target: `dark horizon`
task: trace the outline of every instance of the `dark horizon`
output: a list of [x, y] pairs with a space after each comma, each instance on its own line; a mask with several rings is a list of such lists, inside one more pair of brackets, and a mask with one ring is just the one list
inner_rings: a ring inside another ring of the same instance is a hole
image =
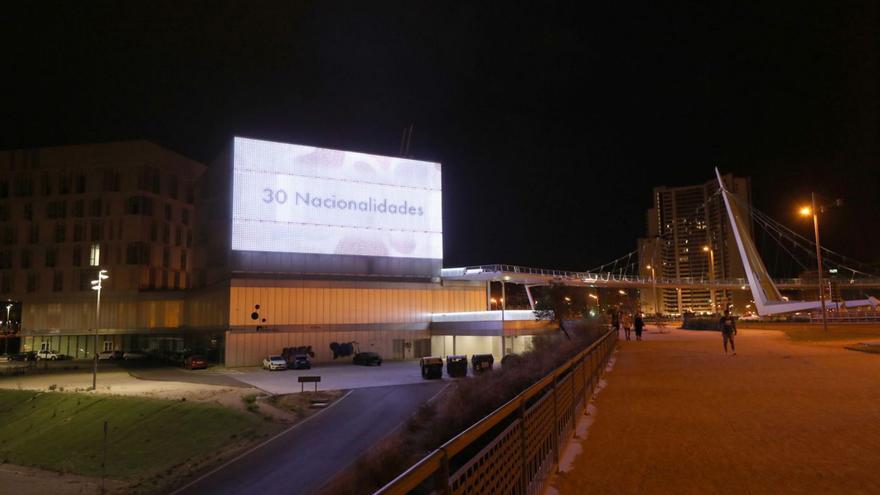
[[397, 156], [403, 127], [415, 125], [410, 156], [443, 163], [445, 266], [499, 262], [554, 268], [586, 269], [635, 249], [635, 238], [645, 235], [645, 216], [653, 187], [698, 184], [714, 178], [714, 169], [752, 178], [753, 205], [808, 237], [811, 227], [795, 213], [813, 190], [829, 200], [842, 197], [847, 204], [823, 217], [823, 244], [862, 261], [880, 263], [880, 212], [876, 199], [880, 184], [880, 64], [876, 31], [880, 10], [875, 4], [766, 6], [725, 10], [704, 6], [621, 9], [605, 6], [583, 11], [563, 6], [499, 10], [483, 5], [263, 4], [259, 10], [211, 4], [120, 5], [108, 2], [73, 5], [51, 2], [11, 8], [3, 32], [12, 57], [0, 148], [11, 149], [145, 138], [207, 164], [233, 135]]

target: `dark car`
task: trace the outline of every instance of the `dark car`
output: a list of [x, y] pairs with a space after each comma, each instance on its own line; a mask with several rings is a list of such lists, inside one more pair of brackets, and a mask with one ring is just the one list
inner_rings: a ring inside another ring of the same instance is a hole
[[472, 356], [471, 360], [473, 372], [475, 375], [486, 371], [491, 371], [494, 364], [494, 359], [493, 355], [489, 354], [476, 354]]
[[29, 352], [20, 353], [11, 355], [9, 358], [12, 361], [36, 361], [37, 357], [36, 352], [31, 351]]
[[208, 361], [204, 356], [200, 355], [191, 355], [184, 360], [184, 368], [191, 370], [200, 369], [207, 369], [208, 365]]
[[467, 372], [468, 364], [466, 355], [448, 355], [446, 360], [447, 364], [447, 374], [451, 377], [463, 377], [467, 376]]
[[506, 354], [501, 360], [501, 365], [503, 369], [515, 368], [521, 365], [523, 359], [520, 355], [514, 354]]
[[381, 366], [382, 362], [382, 358], [378, 353], [372, 352], [360, 352], [354, 355], [353, 364], [358, 365], [370, 366], [372, 365]]
[[289, 364], [289, 369], [311, 369], [311, 363], [307, 355], [303, 354], [294, 355]]

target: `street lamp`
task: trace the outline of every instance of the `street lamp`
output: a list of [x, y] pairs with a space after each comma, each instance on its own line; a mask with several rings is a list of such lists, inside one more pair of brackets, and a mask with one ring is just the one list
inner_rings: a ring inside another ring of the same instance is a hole
[[709, 265], [710, 287], [710, 301], [712, 309], [712, 313], [714, 314], [716, 310], [716, 303], [714, 285], [715, 274], [714, 267], [714, 251], [708, 244], [702, 247], [702, 251], [709, 253]]
[[96, 314], [96, 318], [94, 344], [94, 355], [93, 378], [92, 390], [96, 390], [96, 381], [98, 365], [98, 328], [100, 324], [100, 307], [102, 284], [103, 281], [109, 278], [106, 270], [102, 269], [98, 271], [98, 279], [91, 281], [92, 289], [97, 291]]
[[[813, 221], [816, 249], [818, 276], [818, 287], [821, 306], [823, 326], [824, 331], [828, 332], [825, 298], [822, 274], [822, 261], [819, 232], [818, 214], [825, 211], [825, 208], [832, 205], [822, 206], [817, 207], [816, 202], [816, 197], [815, 193], [811, 193], [811, 206], [802, 206], [799, 210], [800, 215], [806, 217], [812, 216]], [[833, 206], [842, 206], [842, 200], [838, 199], [833, 203]]]
[[651, 270], [652, 276], [652, 288], [654, 303], [654, 310], [655, 314], [659, 316], [660, 313], [659, 308], [659, 303], [657, 295], [656, 280], [655, 268], [651, 265], [647, 265], [646, 268]]
[[8, 354], [8, 342], [9, 334], [11, 334], [10, 312], [13, 305], [11, 302], [6, 305], [6, 326], [7, 328], [5, 332], [4, 339], [4, 355]]

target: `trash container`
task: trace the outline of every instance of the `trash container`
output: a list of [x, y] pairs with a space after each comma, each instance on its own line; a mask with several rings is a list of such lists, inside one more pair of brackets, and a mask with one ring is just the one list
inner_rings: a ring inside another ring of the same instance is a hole
[[449, 355], [447, 358], [447, 374], [451, 377], [463, 377], [467, 375], [467, 356], [463, 355]]
[[494, 359], [493, 355], [489, 354], [476, 354], [472, 356], [471, 361], [473, 372], [475, 375], [492, 369], [494, 363]]
[[443, 361], [441, 357], [432, 356], [428, 357], [424, 357], [420, 359], [421, 372], [424, 379], [437, 379], [442, 378], [443, 366]]
[[507, 354], [501, 359], [501, 363], [502, 369], [506, 369], [515, 368], [522, 362], [522, 357], [517, 354]]

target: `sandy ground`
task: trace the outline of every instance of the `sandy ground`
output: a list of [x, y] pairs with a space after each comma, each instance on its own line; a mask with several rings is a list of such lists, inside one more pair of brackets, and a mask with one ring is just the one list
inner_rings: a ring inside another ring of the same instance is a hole
[[720, 333], [673, 330], [665, 334], [650, 333], [644, 342], [622, 342], [613, 371], [606, 375], [607, 385], [592, 405], [593, 423], [582, 433], [581, 452], [550, 484], [561, 494], [622, 494], [637, 493], [676, 494], [754, 493], [880, 493], [880, 355], [843, 350], [844, 342], [790, 343], [779, 331], [741, 330], [737, 336], [738, 356], [723, 356]]
[[[100, 493], [101, 479], [69, 474], [63, 475], [55, 472], [6, 464], [0, 464], [0, 493], [6, 493], [20, 495], [42, 495], [50, 493], [54, 495], [65, 495], [96, 494]], [[108, 479], [103, 482], [106, 493], [116, 494], [126, 493], [126, 484], [115, 480]]]

